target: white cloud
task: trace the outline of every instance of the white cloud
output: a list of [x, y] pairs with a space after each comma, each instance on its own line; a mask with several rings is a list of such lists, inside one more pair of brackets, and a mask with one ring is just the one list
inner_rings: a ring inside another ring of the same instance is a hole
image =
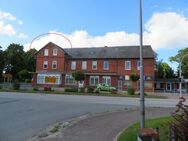
[[[145, 26], [145, 30], [143, 34], [144, 36], [144, 44], [148, 44], [152, 46], [154, 50], [165, 49], [179, 49], [188, 46], [188, 18], [181, 14], [180, 14], [173, 12], [164, 12], [162, 13], [154, 13], [152, 17], [146, 22]], [[101, 36], [92, 36], [86, 31], [81, 30], [79, 31], [74, 31], [73, 33], [69, 34], [65, 34], [61, 32], [54, 31], [50, 31], [53, 32], [58, 33], [63, 35], [67, 37], [71, 42], [74, 48], [75, 47], [81, 47], [110, 46], [133, 45], [138, 45], [139, 43], [139, 35], [136, 33], [128, 33], [125, 31], [113, 32], [109, 32]], [[70, 47], [70, 45], [66, 39], [56, 35], [52, 34], [48, 35], [35, 40], [32, 45], [32, 49], [34, 46], [36, 49], [40, 49], [42, 47], [50, 41], [54, 42], [55, 43], [64, 48], [65, 47]], [[29, 44], [28, 44], [24, 46], [28, 49]]]
[[[61, 32], [54, 31], [50, 31], [50, 33], [55, 33], [59, 34], [59, 35], [53, 34], [48, 35], [44, 37], [39, 37], [39, 39], [34, 40], [31, 46], [31, 48], [35, 48], [38, 49], [38, 50], [49, 42], [53, 42], [58, 45], [64, 48], [70, 48], [71, 46], [69, 42], [70, 41], [71, 41], [72, 47], [93, 47], [112, 46], [131, 45], [135, 45], [135, 43], [138, 44], [138, 35], [135, 33], [127, 33], [123, 31], [117, 32], [109, 32], [107, 33], [103, 36], [92, 36], [87, 33], [87, 31], [79, 30], [81, 31], [76, 31], [70, 34], [65, 34]], [[29, 49], [30, 43], [25, 45], [25, 50], [27, 50]], [[69, 41], [60, 35], [60, 34], [61, 34], [64, 36], [69, 39]]]
[[2, 21], [0, 21], [0, 34], [3, 34], [11, 36], [11, 35], [15, 35], [16, 33], [16, 32], [12, 25], [10, 24], [6, 24]]
[[18, 23], [19, 25], [23, 25], [23, 21], [19, 20]]
[[5, 19], [12, 20], [16, 20], [16, 17], [11, 14], [12, 13], [4, 12], [0, 11], [0, 20]]
[[151, 44], [154, 49], [161, 49], [163, 48], [168, 49], [179, 48], [183, 48], [186, 46], [188, 46], [188, 18], [182, 15], [178, 14], [174, 12], [167, 12], [165, 13], [157, 13], [153, 14], [153, 15], [145, 25], [146, 30], [144, 33], [144, 39], [145, 43], [150, 44]]
[[24, 33], [19, 33], [18, 38], [25, 39], [29, 38], [28, 37], [28, 35]]

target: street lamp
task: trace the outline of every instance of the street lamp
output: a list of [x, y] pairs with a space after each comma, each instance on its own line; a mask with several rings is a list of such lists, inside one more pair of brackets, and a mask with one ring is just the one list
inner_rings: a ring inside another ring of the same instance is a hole
[[143, 80], [144, 75], [143, 60], [143, 42], [142, 27], [142, 0], [139, 0], [139, 25], [140, 29], [139, 27], [140, 31], [140, 116], [141, 114], [140, 124], [141, 128], [144, 128], [145, 126], [145, 108], [144, 93], [144, 78]]
[[180, 97], [181, 99], [182, 95], [182, 62], [185, 57], [188, 56], [188, 54], [186, 54], [180, 59], [179, 66], [180, 64], [179, 68], [180, 66], [179, 71], [180, 83], [179, 83]]

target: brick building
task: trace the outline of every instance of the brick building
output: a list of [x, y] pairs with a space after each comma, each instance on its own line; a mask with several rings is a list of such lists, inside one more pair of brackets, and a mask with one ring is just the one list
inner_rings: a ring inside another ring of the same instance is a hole
[[[33, 76], [34, 83], [40, 86], [44, 86], [49, 85], [53, 87], [69, 87], [77, 85], [71, 74], [74, 71], [82, 71], [86, 74], [86, 78], [84, 82], [84, 87], [95, 87], [99, 83], [106, 83], [110, 85], [115, 86], [119, 91], [125, 90], [129, 87], [133, 87], [138, 90], [139, 88], [139, 82], [133, 82], [129, 80], [129, 77], [132, 72], [139, 74], [139, 64], [140, 66], [139, 57], [139, 46], [125, 46], [109, 47], [75, 48], [64, 49], [58, 46], [51, 42], [50, 42], [37, 52], [36, 57], [36, 71]], [[152, 46], [144, 46], [143, 49], [144, 62], [145, 86], [145, 91], [154, 91], [154, 73], [155, 55], [151, 47]]]

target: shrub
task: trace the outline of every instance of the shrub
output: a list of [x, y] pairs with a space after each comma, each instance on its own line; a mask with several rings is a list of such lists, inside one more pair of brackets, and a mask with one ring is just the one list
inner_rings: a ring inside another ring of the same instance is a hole
[[20, 88], [20, 84], [18, 80], [15, 80], [14, 84], [13, 82], [13, 89], [15, 90], [19, 90]]
[[130, 95], [134, 95], [135, 94], [135, 90], [132, 88], [128, 88], [127, 90], [127, 94]]
[[85, 92], [85, 88], [79, 88], [79, 92], [84, 93]]
[[174, 120], [171, 124], [171, 138], [172, 136], [175, 140], [182, 141], [187, 141], [188, 139], [188, 105], [184, 105], [183, 102], [185, 102], [185, 98], [181, 97], [180, 98], [179, 103], [175, 106], [177, 106], [177, 110], [172, 115], [172, 116]]
[[93, 93], [94, 92], [94, 88], [92, 87], [88, 87], [87, 93], [88, 92], [89, 93]]
[[44, 91], [51, 91], [52, 90], [50, 86], [45, 86], [44, 89]]
[[78, 92], [78, 89], [76, 88], [65, 88], [65, 92]]
[[38, 87], [33, 87], [33, 91], [39, 91]]

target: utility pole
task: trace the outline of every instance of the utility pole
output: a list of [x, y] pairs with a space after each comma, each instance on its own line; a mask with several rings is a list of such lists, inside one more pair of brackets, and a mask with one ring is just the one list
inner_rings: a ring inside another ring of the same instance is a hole
[[140, 36], [140, 116], [141, 114], [140, 123], [140, 127], [143, 128], [145, 127], [145, 108], [144, 93], [144, 74], [143, 59], [143, 42], [142, 27], [142, 0], [139, 0], [139, 20]]

